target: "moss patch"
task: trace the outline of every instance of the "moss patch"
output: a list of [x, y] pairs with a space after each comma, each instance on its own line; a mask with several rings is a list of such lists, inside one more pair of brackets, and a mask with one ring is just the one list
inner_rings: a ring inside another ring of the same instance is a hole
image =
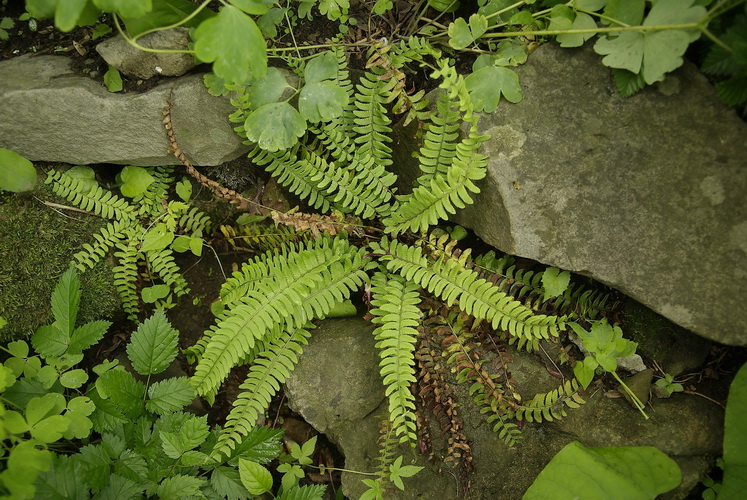
[[[27, 337], [40, 325], [51, 322], [50, 297], [56, 282], [72, 261], [72, 256], [104, 226], [104, 221], [98, 217], [65, 210], [56, 211], [41, 202], [48, 201], [69, 205], [66, 201], [55, 196], [44, 185], [40, 185], [34, 192], [19, 194], [5, 194], [0, 197], [0, 314], [9, 324], [0, 331], [0, 341], [5, 342], [14, 339]], [[82, 295], [78, 323], [104, 318], [110, 318], [120, 313], [120, 302], [115, 288], [110, 264], [102, 261], [93, 269], [81, 274]]]

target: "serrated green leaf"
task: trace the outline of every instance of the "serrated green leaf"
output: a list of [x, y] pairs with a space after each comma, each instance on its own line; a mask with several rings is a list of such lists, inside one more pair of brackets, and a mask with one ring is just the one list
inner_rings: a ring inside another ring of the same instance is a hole
[[243, 84], [251, 78], [261, 78], [267, 72], [267, 61], [266, 46], [263, 36], [253, 20], [237, 8], [229, 5], [221, 8], [218, 15], [202, 22], [194, 33], [196, 56], [204, 62], [214, 62], [213, 69], [214, 74], [230, 84]]
[[82, 386], [88, 379], [88, 374], [85, 370], [79, 369], [68, 371], [60, 375], [59, 379], [62, 386], [67, 388], [76, 389]]
[[170, 290], [169, 285], [163, 284], [149, 286], [142, 289], [142, 296], [143, 302], [148, 303], [154, 303], [160, 299], [164, 298], [169, 294]]
[[[53, 315], [55, 319], [55, 323], [62, 334], [68, 338], [72, 334], [76, 320], [79, 307], [80, 297], [80, 284], [75, 267], [71, 265], [59, 280], [53, 292], [51, 300]], [[45, 355], [46, 354], [36, 349], [40, 354]]]
[[566, 291], [570, 283], [570, 273], [567, 271], [562, 271], [555, 267], [550, 267], [543, 272], [541, 281], [543, 286], [545, 299], [557, 297]]
[[276, 497], [276, 500], [321, 500], [324, 498], [324, 494], [326, 490], [326, 485], [322, 485], [314, 484], [316, 485], [302, 486], [303, 487], [295, 486], [283, 491], [280, 495]]
[[732, 77], [725, 81], [716, 83], [716, 89], [719, 96], [726, 105], [731, 106], [739, 106], [747, 102], [747, 71], [746, 73]]
[[44, 325], [38, 328], [31, 338], [32, 344], [35, 350], [45, 357], [59, 356], [65, 353], [68, 348], [69, 342], [69, 336], [61, 332], [56, 323], [52, 325]]
[[156, 383], [150, 386], [148, 390], [149, 399], [146, 403], [146, 409], [151, 412], [161, 415], [171, 413], [182, 410], [186, 406], [191, 403], [195, 396], [194, 390], [186, 377], [179, 377], [177, 378], [170, 378]]
[[70, 354], [79, 354], [101, 340], [112, 323], [109, 321], [98, 320], [87, 323], [75, 329], [71, 335], [69, 347], [66, 352]]
[[130, 373], [119, 369], [109, 371], [105, 373], [96, 380], [96, 388], [101, 397], [105, 399], [109, 399], [124, 415], [131, 419], [136, 418], [142, 414], [144, 404], [143, 397], [146, 389], [144, 384], [133, 377]]
[[207, 480], [187, 475], [176, 475], [164, 479], [158, 486], [156, 493], [157, 497], [162, 500], [174, 500], [199, 494], [200, 488]]
[[57, 455], [51, 462], [50, 470], [42, 472], [36, 482], [37, 490], [37, 498], [53, 499], [86, 500], [89, 498], [87, 485], [83, 482], [83, 473], [79, 463], [69, 456], [61, 455]]
[[119, 72], [115, 67], [109, 66], [109, 68], [104, 75], [104, 83], [108, 91], [114, 93], [123, 90], [123, 82], [121, 76]]
[[107, 453], [101, 445], [86, 445], [81, 448], [74, 458], [81, 465], [86, 482], [93, 492], [97, 493], [106, 486], [109, 481], [112, 459]]
[[248, 116], [244, 125], [247, 137], [250, 141], [254, 142], [262, 149], [273, 151], [283, 150], [292, 147], [306, 131], [306, 123], [300, 113], [286, 102], [263, 105]]
[[112, 500], [133, 500], [142, 498], [142, 494], [144, 489], [143, 485], [115, 474], [111, 474], [109, 481], [105, 488], [101, 490], [100, 494], [97, 498]]
[[454, 49], [460, 50], [465, 48], [474, 42], [486, 32], [488, 27], [488, 21], [485, 16], [478, 14], [473, 14], [469, 20], [469, 24], [462, 18], [458, 18], [448, 26], [449, 44]]
[[30, 191], [35, 187], [37, 178], [35, 169], [32, 163], [22, 156], [8, 149], [0, 148], [0, 190], [16, 192]]
[[0, 392], [4, 392], [6, 388], [11, 386], [16, 382], [16, 378], [12, 369], [4, 365], [0, 365]]
[[148, 478], [149, 471], [148, 464], [143, 456], [134, 450], [126, 449], [119, 454], [117, 459], [114, 463], [114, 472], [123, 477], [132, 481], [141, 482]]
[[344, 89], [330, 82], [316, 82], [305, 85], [300, 92], [298, 105], [300, 114], [309, 122], [316, 123], [323, 121], [329, 121], [342, 115], [344, 107], [348, 104], [348, 95]]
[[140, 375], [157, 374], [166, 369], [176, 356], [177, 352], [178, 333], [171, 325], [163, 310], [159, 309], [149, 318], [144, 321], [132, 335], [127, 348], [128, 356], [132, 362], [133, 367]]
[[144, 168], [136, 166], [125, 166], [117, 177], [122, 183], [120, 190], [123, 196], [133, 198], [140, 195], [145, 192], [150, 185], [155, 181], [155, 178]]
[[307, 63], [304, 75], [306, 83], [313, 83], [336, 78], [338, 69], [338, 64], [334, 55], [331, 51], [327, 51], [314, 57]]
[[[666, 30], [624, 31], [614, 38], [606, 37], [599, 39], [593, 48], [597, 53], [605, 56], [602, 61], [606, 66], [628, 70], [634, 73], [642, 73], [646, 83], [651, 84], [662, 79], [666, 73], [678, 68], [683, 62], [682, 56], [691, 42], [701, 36], [697, 29], [664, 29]], [[698, 5], [692, 6], [693, 0], [659, 0], [652, 8], [643, 24], [645, 26], [660, 26], [696, 24], [707, 12], [704, 7]]]
[[277, 456], [281, 449], [282, 430], [266, 428], [267, 427], [258, 427], [250, 430], [246, 437], [235, 447], [227, 461], [231, 466], [237, 466], [240, 458], [250, 460], [261, 464], [270, 462]]
[[272, 485], [272, 477], [269, 471], [261, 465], [252, 461], [244, 459], [239, 459], [239, 472], [241, 481], [244, 487], [253, 495], [259, 495], [271, 491]]
[[213, 470], [210, 477], [210, 483], [214, 490], [220, 495], [224, 496], [229, 500], [238, 500], [249, 496], [250, 494], [242, 484], [238, 470], [230, 467], [221, 466]]
[[214, 73], [210, 72], [203, 75], [203, 81], [210, 95], [218, 97], [228, 94], [230, 90], [226, 87], [224, 78], [217, 77]]
[[587, 448], [575, 440], [562, 449], [549, 463], [526, 492], [523, 499], [528, 500], [551, 498], [561, 500], [575, 498], [604, 498], [610, 500], [635, 500], [651, 499], [676, 487], [681, 482], [681, 472], [676, 463], [656, 448], [647, 446], [627, 447]]
[[646, 84], [641, 74], [637, 74], [623, 69], [613, 68], [612, 71], [615, 84], [620, 95], [624, 98], [630, 97], [640, 91]]
[[520, 102], [523, 97], [520, 86], [518, 76], [514, 71], [504, 67], [488, 66], [477, 70], [465, 78], [465, 84], [469, 92], [476, 110], [481, 111], [490, 112], [494, 111], [498, 104], [501, 96], [510, 102], [515, 103]]
[[130, 17], [142, 17], [149, 13], [152, 9], [152, 0], [93, 0], [94, 5], [95, 5], [104, 12], [115, 13], [125, 18]]

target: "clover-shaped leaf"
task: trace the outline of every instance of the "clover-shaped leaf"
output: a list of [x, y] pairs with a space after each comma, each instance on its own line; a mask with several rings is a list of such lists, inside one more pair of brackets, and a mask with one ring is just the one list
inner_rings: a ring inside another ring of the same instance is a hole
[[478, 14], [473, 14], [469, 20], [469, 25], [463, 18], [459, 18], [449, 25], [448, 31], [449, 39], [449, 45], [455, 49], [460, 50], [465, 48], [474, 42], [486, 32], [488, 27], [488, 21], [485, 16]]
[[336, 77], [338, 69], [338, 64], [336, 58], [329, 50], [311, 59], [311, 60], [307, 63], [304, 76], [307, 83], [319, 82], [328, 79], [332, 79]]
[[543, 274], [541, 279], [544, 291], [545, 298], [551, 298], [556, 297], [565, 292], [569, 285], [570, 281], [570, 273], [567, 271], [561, 271], [555, 267], [549, 267]]
[[248, 139], [256, 143], [262, 149], [270, 151], [291, 148], [306, 131], [306, 123], [300, 113], [287, 102], [267, 104], [262, 106], [248, 116], [245, 122], [244, 126]]
[[118, 178], [122, 183], [120, 190], [123, 196], [133, 198], [145, 192], [150, 185], [155, 181], [155, 178], [149, 174], [147, 170], [141, 167], [135, 166], [126, 166], [120, 173]]
[[[634, 73], [642, 73], [647, 84], [651, 84], [662, 79], [666, 73], [678, 68], [683, 62], [682, 56], [691, 42], [700, 37], [700, 31], [693, 29], [657, 29], [645, 31], [624, 31], [614, 38], [607, 37], [599, 39], [593, 48], [597, 53], [605, 56], [602, 60], [603, 64], [610, 67], [629, 70]], [[692, 5], [694, 0], [659, 0], [652, 8], [643, 25], [650, 26], [685, 25], [697, 23], [706, 13], [706, 9], [699, 5]]]
[[491, 66], [486, 66], [465, 77], [465, 83], [471, 97], [476, 110], [481, 111], [490, 112], [494, 111], [498, 104], [501, 96], [510, 102], [515, 103], [520, 102], [523, 98], [518, 76], [515, 72], [505, 67]]
[[260, 30], [252, 19], [236, 7], [230, 5], [221, 8], [219, 14], [202, 22], [194, 34], [195, 44], [194, 48], [197, 57], [204, 62], [214, 62], [213, 71], [216, 76], [223, 79], [230, 84], [242, 84], [251, 78], [263, 77], [267, 69], [267, 62], [266, 45]]

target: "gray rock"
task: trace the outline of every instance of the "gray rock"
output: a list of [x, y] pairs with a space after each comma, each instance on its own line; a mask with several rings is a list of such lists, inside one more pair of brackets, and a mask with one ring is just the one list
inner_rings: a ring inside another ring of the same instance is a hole
[[[416, 498], [513, 500], [519, 498], [553, 456], [571, 441], [577, 440], [588, 446], [656, 446], [679, 463], [685, 479], [681, 487], [666, 498], [683, 498], [712, 464], [711, 457], [720, 455], [724, 412], [714, 404], [695, 396], [675, 395], [668, 400], [656, 400], [647, 409], [650, 419], [646, 420], [622, 398], [612, 399], [606, 397], [603, 390], [596, 390], [586, 397], [587, 403], [577, 410], [569, 410], [566, 418], [551, 423], [525, 424], [522, 440], [514, 449], [507, 448], [491, 430], [480, 410], [467, 394], [467, 387], [458, 386], [459, 408], [474, 456], [475, 472], [469, 476], [470, 494], [460, 489], [449, 464], [429, 462], [406, 448], [399, 449], [407, 463], [415, 463], [426, 468], [405, 483], [405, 492], [392, 491], [386, 498]], [[290, 405], [311, 424], [337, 444], [344, 455], [346, 469], [367, 472], [376, 471], [378, 425], [387, 413], [371, 325], [357, 318], [326, 320], [314, 333], [286, 387]], [[535, 394], [555, 389], [560, 382], [549, 374], [544, 363], [531, 354], [513, 351], [509, 354], [514, 360], [510, 367], [516, 388], [526, 402]], [[343, 473], [343, 491], [349, 498], [359, 498], [365, 489], [360, 476], [350, 473]], [[445, 454], [445, 445], [438, 429], [432, 426], [431, 433], [437, 457]]]
[[[719, 101], [712, 87], [689, 62], [663, 82], [626, 100], [618, 96], [609, 70], [590, 49], [568, 50], [547, 43], [535, 51], [524, 66], [517, 68], [525, 99], [514, 106], [503, 101], [495, 112], [481, 117], [480, 130], [492, 136], [482, 149], [490, 158], [488, 177], [479, 184], [482, 191], [475, 199], [475, 204], [459, 212], [452, 220], [473, 230], [488, 243], [504, 251], [589, 276], [618, 289], [676, 323], [706, 338], [733, 345], [747, 345], [747, 316], [737, 313], [743, 310], [747, 287], [747, 125]], [[407, 180], [413, 178], [417, 168], [410, 159], [413, 132], [409, 129], [400, 135], [395, 154]]]
[[[120, 34], [97, 45], [96, 49], [106, 62], [123, 73], [145, 79], [158, 75], [165, 76], [180, 76], [196, 66], [194, 58], [191, 54], [169, 53], [153, 53], [143, 51], [129, 44]], [[137, 43], [147, 48], [162, 49], [186, 49], [189, 41], [189, 29], [181, 27], [160, 31], [146, 35], [139, 39]]]
[[177, 139], [182, 150], [194, 165], [217, 165], [237, 157], [249, 150], [235, 133], [227, 117], [233, 109], [227, 98], [213, 97], [206, 92], [201, 75], [191, 75], [172, 80], [144, 93], [110, 93], [100, 84], [71, 70], [69, 58], [54, 56], [22, 57], [0, 61], [0, 147], [10, 149], [33, 161], [51, 161], [78, 164], [110, 163], [148, 166], [180, 163], [168, 151], [169, 142], [162, 124], [162, 110], [173, 90], [172, 120]]

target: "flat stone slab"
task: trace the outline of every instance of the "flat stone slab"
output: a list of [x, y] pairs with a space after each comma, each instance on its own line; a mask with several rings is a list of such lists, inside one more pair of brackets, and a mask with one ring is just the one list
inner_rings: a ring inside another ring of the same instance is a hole
[[248, 148], [235, 133], [227, 117], [233, 110], [228, 98], [210, 96], [202, 81], [202, 75], [188, 75], [168, 81], [145, 93], [111, 93], [101, 84], [72, 70], [69, 59], [59, 56], [23, 56], [0, 62], [0, 147], [10, 149], [33, 161], [50, 161], [77, 164], [109, 163], [130, 165], [149, 166], [180, 163], [168, 151], [169, 142], [162, 124], [162, 110], [173, 91], [172, 121], [180, 147], [193, 164], [207, 166], [220, 164], [247, 152]]
[[[501, 250], [585, 275], [618, 289], [672, 321], [704, 337], [727, 344], [747, 346], [747, 316], [743, 315], [747, 286], [747, 125], [720, 101], [709, 82], [689, 62], [662, 82], [626, 100], [618, 96], [609, 70], [590, 49], [567, 50], [548, 44], [539, 47], [526, 64], [517, 68], [525, 99], [516, 105], [502, 102], [494, 113], [481, 116], [480, 131], [491, 136], [482, 149], [490, 158], [488, 177], [478, 184], [482, 191], [471, 206], [459, 212], [452, 220], [474, 230], [482, 239]], [[409, 158], [411, 134], [404, 133], [395, 155], [411, 180], [416, 167]]]

